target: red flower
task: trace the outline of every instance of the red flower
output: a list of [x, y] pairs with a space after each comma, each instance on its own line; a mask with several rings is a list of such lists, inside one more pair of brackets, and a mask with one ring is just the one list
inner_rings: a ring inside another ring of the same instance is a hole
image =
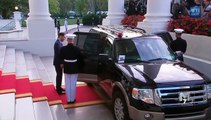
[[208, 21], [207, 19], [203, 18], [191, 18], [187, 16], [180, 16], [179, 19], [171, 20], [168, 22], [168, 31], [172, 31], [176, 28], [180, 28], [184, 29], [184, 32], [187, 33], [199, 35], [208, 35], [208, 27], [211, 27], [211, 20]]
[[122, 25], [128, 25], [136, 27], [138, 22], [139, 22], [143, 21], [145, 17], [140, 15], [133, 15], [129, 16], [125, 16], [125, 17], [121, 22]]

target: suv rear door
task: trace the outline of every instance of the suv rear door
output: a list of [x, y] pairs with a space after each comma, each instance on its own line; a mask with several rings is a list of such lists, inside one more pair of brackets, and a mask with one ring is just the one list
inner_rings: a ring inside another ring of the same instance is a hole
[[78, 80], [80, 81], [87, 82], [97, 82], [98, 63], [98, 54], [99, 54], [98, 50], [100, 35], [97, 33], [80, 32], [76, 32], [73, 34], [76, 34], [76, 43], [75, 41], [76, 46], [80, 48], [82, 53], [84, 56], [85, 65], [83, 69], [83, 70], [80, 71], [79, 78]]

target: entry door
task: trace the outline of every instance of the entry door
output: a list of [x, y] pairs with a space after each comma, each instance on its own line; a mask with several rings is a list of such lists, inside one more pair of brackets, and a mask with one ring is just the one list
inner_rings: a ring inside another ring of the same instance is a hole
[[99, 55], [98, 48], [99, 44], [100, 36], [98, 33], [94, 33], [80, 32], [76, 32], [73, 34], [76, 34], [76, 46], [78, 46], [81, 50], [82, 53], [84, 57], [85, 66], [84, 67], [80, 72], [78, 81], [91, 82], [97, 82], [98, 63], [98, 53]]

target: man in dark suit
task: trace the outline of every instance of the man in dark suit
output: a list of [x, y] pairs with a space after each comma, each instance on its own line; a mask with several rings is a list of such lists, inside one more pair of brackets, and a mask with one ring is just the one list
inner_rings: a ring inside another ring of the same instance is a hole
[[75, 46], [74, 45], [74, 36], [76, 35], [70, 34], [69, 34], [66, 36], [67, 38], [68, 45], [61, 48], [60, 56], [63, 62], [64, 71], [65, 79], [65, 84], [67, 100], [68, 104], [73, 103], [77, 100], [75, 100], [76, 96], [76, 84], [78, 76], [78, 71], [83, 67], [84, 63], [83, 57], [81, 53], [79, 48]]
[[62, 80], [62, 67], [60, 66], [62, 62], [59, 55], [60, 55], [60, 51], [63, 46], [62, 42], [65, 40], [65, 34], [63, 33], [59, 33], [58, 35], [58, 39], [56, 41], [54, 45], [54, 58], [53, 65], [55, 66], [56, 74], [56, 89], [58, 94], [62, 94], [64, 90], [61, 86]]
[[181, 38], [182, 32], [185, 30], [181, 29], [174, 29], [174, 30], [176, 34], [176, 40], [172, 41], [170, 45], [171, 49], [175, 52], [179, 51], [183, 52], [181, 54], [177, 54], [179, 55], [178, 58], [179, 60], [183, 61], [183, 55], [186, 51], [187, 47], [187, 43], [186, 40], [185, 40]]

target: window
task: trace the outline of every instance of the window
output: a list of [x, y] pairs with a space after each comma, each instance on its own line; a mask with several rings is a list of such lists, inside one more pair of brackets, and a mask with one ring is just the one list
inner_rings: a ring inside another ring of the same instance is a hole
[[125, 62], [136, 61], [136, 60], [140, 60], [140, 57], [138, 53], [135, 45], [133, 41], [131, 40], [118, 40], [117, 44], [116, 45], [116, 56], [117, 54], [116, 58], [119, 59], [120, 56], [124, 56]]
[[98, 54], [98, 39], [94, 39], [96, 38], [96, 36], [92, 36], [91, 35], [87, 36], [87, 37], [84, 44], [84, 50], [89, 53], [92, 54]]
[[101, 49], [100, 53], [107, 54], [110, 58], [112, 55], [112, 46], [110, 42], [106, 39], [104, 45], [103, 43], [102, 50]]
[[160, 38], [154, 37], [156, 38], [151, 37], [153, 38], [137, 38], [133, 39], [133, 43], [134, 42], [139, 54], [142, 60], [147, 61], [149, 60], [161, 58], [170, 60], [174, 60], [175, 58], [174, 54], [173, 53], [162, 39]]
[[77, 35], [76, 40], [77, 40], [76, 45], [86, 54], [97, 55], [98, 53], [98, 47], [99, 37], [100, 39], [99, 34], [93, 33], [81, 33], [79, 32], [75, 34]]
[[174, 60], [175, 58], [175, 57], [172, 51], [160, 37], [149, 37], [151, 38], [145, 37], [140, 37], [138, 38], [122, 40], [118, 40], [116, 43], [115, 49], [116, 59], [119, 60], [120, 60], [121, 57], [121, 61], [126, 62], [132, 62], [143, 61], [147, 61], [157, 59], [163, 59]]

